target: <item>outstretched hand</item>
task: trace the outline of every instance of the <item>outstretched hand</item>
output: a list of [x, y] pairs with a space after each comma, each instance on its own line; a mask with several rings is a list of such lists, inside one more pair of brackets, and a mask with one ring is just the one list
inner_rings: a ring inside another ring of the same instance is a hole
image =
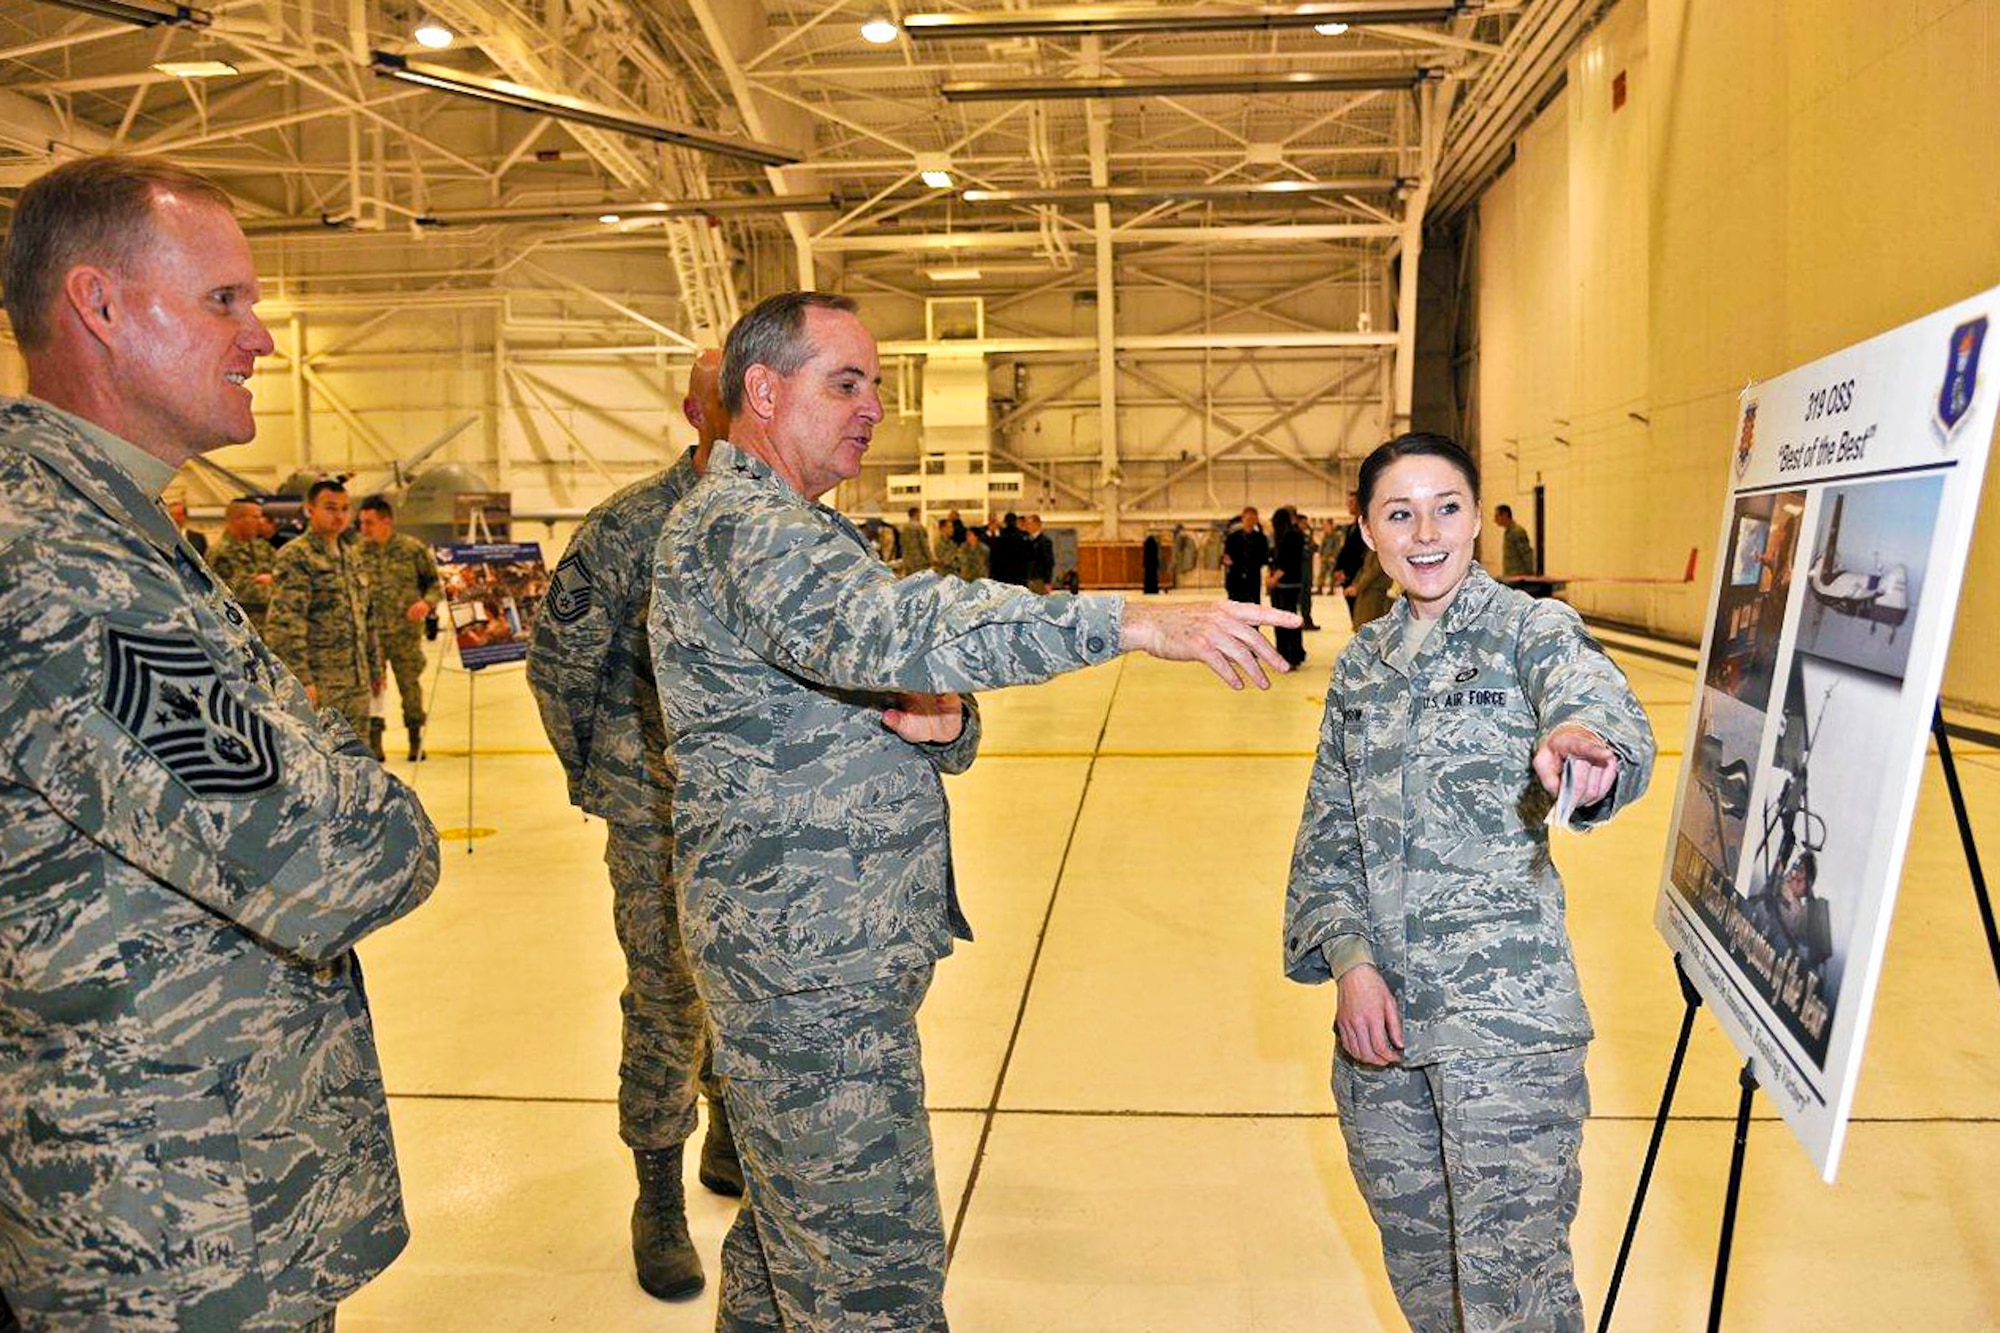
[[1241, 689], [1246, 681], [1263, 690], [1269, 686], [1267, 671], [1285, 672], [1291, 669], [1257, 627], [1300, 628], [1303, 622], [1297, 614], [1264, 607], [1260, 604], [1225, 601], [1199, 604], [1158, 606], [1127, 600], [1121, 647], [1129, 651], [1141, 651], [1165, 660], [1197, 661], [1206, 665], [1232, 689]]
[[1371, 964], [1361, 964], [1345, 972], [1338, 981], [1338, 1004], [1335, 1024], [1341, 1045], [1355, 1059], [1367, 1064], [1382, 1066], [1400, 1063], [1403, 1044], [1403, 1033], [1396, 1001], [1381, 973]]
[[897, 704], [883, 711], [883, 724], [906, 741], [915, 744], [947, 744], [958, 739], [965, 725], [965, 714], [960, 694], [955, 693], [939, 694], [904, 694], [897, 696]]
[[1542, 742], [1533, 756], [1533, 770], [1550, 796], [1559, 795], [1565, 764], [1574, 760], [1579, 766], [1573, 806], [1578, 810], [1596, 804], [1614, 789], [1619, 771], [1618, 755], [1604, 740], [1585, 727], [1571, 722], [1556, 727]]

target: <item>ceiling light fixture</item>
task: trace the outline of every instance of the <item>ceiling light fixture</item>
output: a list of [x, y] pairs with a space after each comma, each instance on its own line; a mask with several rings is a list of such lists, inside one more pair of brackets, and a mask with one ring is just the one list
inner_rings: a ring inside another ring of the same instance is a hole
[[919, 153], [916, 159], [916, 165], [923, 183], [932, 189], [950, 189], [954, 186], [949, 155], [940, 153]]
[[413, 35], [416, 42], [427, 49], [440, 50], [449, 48], [455, 40], [455, 35], [451, 30], [435, 18], [426, 16], [415, 29]]
[[664, 121], [563, 94], [532, 89], [509, 81], [478, 76], [435, 64], [413, 62], [391, 52], [371, 51], [371, 66], [377, 75], [494, 105], [498, 105], [767, 166], [784, 166], [799, 162], [799, 156], [776, 147]]
[[1307, 202], [1326, 195], [1393, 195], [1410, 184], [1405, 179], [1386, 177], [1359, 177], [1318, 180], [1284, 180], [1254, 183], [1166, 185], [1138, 185], [1041, 189], [967, 189], [961, 196], [966, 203], [1051, 204], [1170, 200], [1231, 199]]
[[982, 276], [982, 271], [977, 267], [967, 266], [933, 268], [925, 270], [927, 277], [933, 282], [959, 282], [978, 281]]
[[1014, 37], [1052, 37], [1187, 32], [1262, 31], [1316, 27], [1334, 24], [1406, 24], [1435, 22], [1476, 13], [1484, 6], [1477, 0], [1438, 4], [1435, 0], [1388, 1], [1384, 3], [1314, 3], [1235, 9], [1194, 6], [1184, 8], [1150, 4], [1087, 4], [1006, 12], [910, 14], [903, 19], [902, 30], [912, 40], [991, 40]]
[[[492, 225], [576, 222], [594, 219], [609, 226], [608, 218], [627, 223], [656, 217], [741, 215], [839, 211], [841, 203], [831, 194], [799, 196], [753, 196], [671, 201], [636, 201], [614, 205], [617, 212], [608, 212], [605, 201], [575, 204], [521, 205], [434, 211], [409, 219], [421, 228]], [[321, 216], [246, 219], [241, 226], [246, 234], [253, 237], [327, 233], [383, 234], [355, 227], [352, 218]]]
[[1345, 22], [1329, 22], [1314, 25], [1313, 32], [1325, 36], [1342, 36], [1350, 30], [1350, 25]]
[[165, 25], [172, 26], [207, 27], [214, 21], [212, 11], [166, 0], [44, 0], [66, 9], [146, 27]]
[[1410, 90], [1444, 76], [1444, 71], [1425, 68], [1373, 74], [1343, 74], [1311, 72], [1193, 75], [1162, 78], [1098, 78], [1047, 80], [946, 82], [940, 90], [947, 102], [1121, 98], [1157, 96], [1232, 95]]
[[162, 61], [154, 63], [151, 68], [158, 72], [174, 77], [190, 79], [225, 77], [241, 73], [235, 65], [219, 60], [183, 60], [179, 61]]
[[607, 225], [613, 225], [618, 223], [622, 220], [621, 215], [615, 212], [607, 212], [600, 215], [597, 220], [601, 223]]
[[884, 45], [895, 41], [900, 31], [898, 25], [887, 17], [877, 15], [861, 24], [860, 33], [864, 40], [874, 45]]

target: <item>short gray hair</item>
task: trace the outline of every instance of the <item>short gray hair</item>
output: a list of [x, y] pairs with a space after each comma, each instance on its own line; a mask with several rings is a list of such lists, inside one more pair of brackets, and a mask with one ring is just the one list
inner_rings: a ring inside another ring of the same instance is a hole
[[153, 237], [153, 208], [156, 193], [177, 193], [231, 210], [231, 197], [208, 178], [157, 159], [108, 153], [63, 163], [29, 183], [17, 200], [0, 270], [6, 311], [20, 346], [33, 350], [46, 344], [54, 332], [50, 313], [68, 272], [80, 264], [92, 264], [120, 274], [130, 272], [134, 259]]
[[733, 418], [743, 409], [746, 371], [753, 365], [763, 364], [784, 377], [794, 374], [808, 362], [816, 350], [805, 333], [806, 311], [815, 308], [852, 314], [858, 311], [858, 303], [846, 296], [815, 291], [789, 291], [765, 299], [740, 318], [727, 335], [720, 375], [721, 401], [726, 413]]

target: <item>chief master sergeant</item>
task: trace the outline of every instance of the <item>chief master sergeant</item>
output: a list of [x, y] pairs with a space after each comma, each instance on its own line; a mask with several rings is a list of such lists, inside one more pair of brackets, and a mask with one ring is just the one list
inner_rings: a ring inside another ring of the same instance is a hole
[[710, 1115], [699, 1175], [708, 1188], [733, 1197], [744, 1191], [722, 1097], [709, 1065], [703, 1010], [685, 953], [673, 887], [673, 785], [646, 626], [651, 594], [652, 554], [667, 516], [692, 486], [725, 422], [716, 387], [721, 353], [709, 350], [692, 367], [683, 410], [698, 440], [672, 467], [621, 490], [587, 514], [559, 563], [537, 621], [528, 659], [528, 680], [548, 735], [567, 773], [571, 802], [608, 823], [606, 858], [612, 883], [614, 924], [626, 960], [619, 1104], [620, 1136], [634, 1153], [640, 1191], [632, 1216], [632, 1245], [641, 1287], [662, 1300], [693, 1294], [705, 1281], [688, 1229], [682, 1186], [683, 1146], [696, 1128], [697, 1083], [708, 1094]]
[[[413, 537], [396, 532], [393, 507], [383, 496], [365, 498], [358, 509], [363, 565], [369, 581], [370, 609], [382, 652], [395, 675], [408, 742], [408, 760], [423, 759], [423, 730], [426, 720], [422, 684], [425, 665], [424, 624], [442, 598], [442, 582], [429, 546]], [[385, 719], [371, 716], [368, 740], [377, 758], [382, 760]]]
[[340, 481], [322, 478], [309, 487], [305, 509], [308, 530], [277, 553], [273, 599], [265, 628], [265, 639], [305, 687], [314, 706], [336, 708], [360, 736], [369, 734], [370, 698], [382, 688], [384, 667], [380, 637], [372, 615], [364, 559], [353, 543], [342, 540], [351, 516], [348, 493]]
[[1233, 685], [1284, 668], [1257, 625], [1297, 626], [1296, 616], [1250, 605], [1146, 607], [1112, 596], [1038, 596], [1018, 587], [918, 573], [898, 580], [848, 519], [813, 499], [858, 472], [881, 411], [877, 349], [846, 298], [798, 291], [761, 302], [729, 333], [721, 384], [731, 435], [715, 444], [707, 472], [668, 517], [659, 544], [650, 621], [656, 675], [678, 776], [674, 813], [682, 925], [713, 1033], [747, 1185], [746, 1203], [724, 1244], [718, 1330], [817, 1333], [942, 1329], [945, 1248], [923, 1093], [916, 1015], [937, 959], [969, 933], [952, 891], [943, 774], [965, 770], [978, 744], [977, 712], [961, 691], [1038, 681], [1137, 649], [1167, 658], [1204, 661]]
[[216, 186], [154, 158], [70, 160], [29, 185], [17, 199], [1, 280], [33, 396], [0, 402], [0, 1034], [0, 1286], [27, 1328], [65, 1333], [275, 1333], [332, 1329], [334, 1306], [389, 1264], [407, 1240], [389, 1122], [354, 943], [423, 902], [438, 874], [436, 835], [413, 793], [371, 760], [337, 713], [318, 713], [173, 524], [158, 495], [186, 459], [255, 434], [246, 381], [273, 341], [253, 310], [259, 291], [248, 248]]

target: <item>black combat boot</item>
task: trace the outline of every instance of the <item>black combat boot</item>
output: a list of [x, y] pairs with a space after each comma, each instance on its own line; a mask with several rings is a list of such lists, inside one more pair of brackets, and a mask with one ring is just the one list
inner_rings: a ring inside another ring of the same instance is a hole
[[727, 1113], [722, 1100], [711, 1097], [709, 1101], [709, 1121], [702, 1148], [699, 1169], [700, 1182], [709, 1190], [725, 1197], [738, 1198], [744, 1194], [744, 1178], [730, 1129]]
[[670, 1149], [634, 1150], [640, 1191], [632, 1216], [633, 1249], [639, 1284], [650, 1295], [663, 1300], [682, 1298], [701, 1291], [705, 1278], [687, 1226], [682, 1179], [683, 1148], [677, 1146]]
[[367, 745], [373, 756], [380, 762], [386, 761], [384, 744], [385, 722], [382, 718], [370, 718], [368, 725]]
[[422, 760], [426, 758], [423, 746], [423, 725], [420, 723], [408, 725], [409, 749], [408, 759], [413, 762]]

